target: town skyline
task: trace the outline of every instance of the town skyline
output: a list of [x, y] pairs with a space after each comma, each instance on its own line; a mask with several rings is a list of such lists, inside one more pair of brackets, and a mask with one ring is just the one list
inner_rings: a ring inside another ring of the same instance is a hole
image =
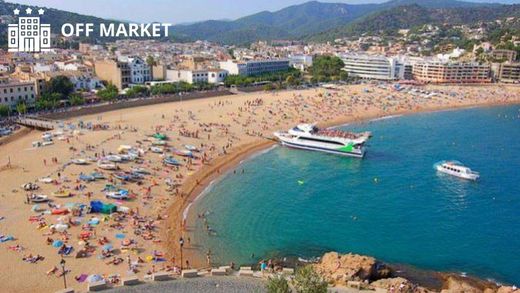
[[[61, 0], [12, 0], [7, 2], [15, 3], [25, 5], [32, 5], [63, 10], [76, 13], [90, 15], [103, 18], [125, 21], [150, 22], [158, 21], [167, 22], [174, 24], [188, 24], [210, 20], [233, 20], [253, 14], [265, 11], [274, 12], [290, 6], [302, 4], [311, 1], [307, 0], [285, 0], [279, 1], [275, 0], [257, 1], [246, 0], [240, 2], [240, 10], [236, 6], [236, 1], [232, 0], [225, 0], [218, 2], [207, 0], [184, 1], [152, 0], [145, 6], [142, 1], [126, 0], [111, 0], [107, 1], [95, 0], [89, 1], [88, 6], [85, 2]], [[325, 3], [364, 4], [390, 2], [387, 0], [339, 0], [335, 1], [317, 1]], [[464, 0], [463, 2], [519, 4], [520, 0]], [[140, 11], [137, 16], [134, 11]], [[124, 7], [127, 9], [120, 9]], [[206, 9], [199, 9], [203, 7]]]

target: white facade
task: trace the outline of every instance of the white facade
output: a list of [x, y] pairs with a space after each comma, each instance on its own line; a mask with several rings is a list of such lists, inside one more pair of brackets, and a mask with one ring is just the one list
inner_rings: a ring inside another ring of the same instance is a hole
[[293, 55], [289, 57], [290, 65], [291, 66], [299, 70], [303, 71], [307, 68], [312, 66], [313, 62], [313, 56], [309, 55]]
[[344, 69], [350, 76], [368, 79], [387, 80], [392, 80], [403, 79], [404, 75], [404, 65], [395, 58], [390, 58], [383, 56], [377, 56], [357, 54], [344, 54], [340, 56], [345, 65]]
[[73, 76], [69, 77], [69, 80], [73, 83], [75, 91], [82, 90], [87, 90], [89, 91], [95, 89], [104, 87], [101, 81], [101, 80], [96, 77], [88, 75], [81, 75], [79, 76]]
[[227, 61], [219, 63], [220, 68], [230, 73], [228, 74], [235, 75], [246, 75], [246, 63], [242, 62], [238, 62], [231, 60], [227, 60]]
[[130, 84], [143, 84], [148, 81], [151, 81], [152, 79], [150, 66], [141, 58], [137, 57], [120, 57], [119, 60], [120, 62], [124, 62], [128, 64], [130, 71]]
[[56, 71], [57, 69], [56, 65], [52, 64], [47, 64], [37, 63], [33, 65], [32, 69], [33, 73], [45, 72], [49, 72]]
[[200, 82], [209, 83], [215, 84], [223, 82], [226, 77], [228, 73], [226, 70], [215, 70], [212, 69], [208, 70], [166, 70], [166, 80], [171, 81], [178, 82], [183, 81], [191, 84]]
[[236, 75], [243, 75], [247, 76], [263, 74], [268, 73], [272, 73], [289, 69], [289, 59], [265, 59], [263, 60], [252, 60], [244, 62], [239, 62], [231, 60], [228, 60], [224, 62], [220, 62], [220, 68], [225, 70], [229, 72], [229, 74]]

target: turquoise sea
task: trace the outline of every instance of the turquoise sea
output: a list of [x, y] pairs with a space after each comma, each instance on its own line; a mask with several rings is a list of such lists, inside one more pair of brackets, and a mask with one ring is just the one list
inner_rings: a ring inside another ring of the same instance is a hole
[[[374, 136], [369, 142], [367, 157], [362, 160], [314, 152], [295, 150], [277, 146], [244, 162], [212, 185], [208, 189], [191, 208], [188, 224], [196, 227], [197, 231], [191, 240], [204, 250], [211, 249], [214, 262], [245, 264], [273, 256], [316, 257], [327, 251], [350, 252], [374, 256], [384, 262], [408, 264], [423, 269], [458, 272], [508, 283], [520, 285], [520, 105], [503, 107], [481, 108], [426, 113], [385, 119], [339, 127], [350, 130], [371, 130]], [[471, 182], [437, 174], [433, 168], [433, 163], [448, 159], [457, 159], [481, 174], [481, 181]], [[202, 222], [196, 215], [206, 213], [208, 224], [215, 233], [209, 236]]]

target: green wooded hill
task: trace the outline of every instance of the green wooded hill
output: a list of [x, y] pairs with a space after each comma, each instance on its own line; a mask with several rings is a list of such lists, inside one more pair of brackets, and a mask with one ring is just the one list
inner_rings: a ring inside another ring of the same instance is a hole
[[[218, 20], [211, 20], [190, 24], [173, 26], [170, 33], [172, 40], [181, 41], [208, 40], [225, 44], [243, 45], [259, 40], [266, 40], [287, 39], [294, 40], [327, 41], [342, 37], [382, 31], [394, 32], [401, 28], [409, 28], [425, 24], [437, 24], [441, 23], [456, 24], [470, 24], [519, 15], [520, 5], [508, 5], [468, 2], [453, 0], [394, 0], [379, 4], [365, 4], [325, 3], [314, 1], [292, 6], [273, 12], [265, 11], [230, 21]], [[98, 17], [85, 15], [44, 7], [45, 13], [42, 17], [42, 23], [50, 23], [54, 33], [59, 33], [62, 23], [94, 23], [96, 28], [100, 22], [106, 22], [110, 21]], [[0, 0], [0, 15], [7, 17], [12, 16], [15, 8], [22, 10], [21, 15], [25, 14], [24, 9], [31, 7], [35, 14], [40, 7], [10, 3]], [[0, 44], [5, 46], [7, 23], [0, 23]]]

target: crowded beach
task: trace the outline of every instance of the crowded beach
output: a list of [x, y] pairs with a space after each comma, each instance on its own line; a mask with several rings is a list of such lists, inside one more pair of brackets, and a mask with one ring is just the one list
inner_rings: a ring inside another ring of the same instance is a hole
[[[123, 277], [133, 273], [141, 277], [159, 272], [180, 273], [181, 267], [201, 269], [221, 265], [212, 263], [211, 248], [202, 243], [193, 243], [193, 223], [184, 222], [183, 211], [210, 179], [234, 168], [232, 159], [273, 143], [271, 133], [279, 129], [287, 129], [298, 123], [318, 123], [323, 127], [391, 115], [481, 105], [520, 103], [520, 88], [513, 86], [433, 86], [396, 88], [390, 85], [363, 84], [341, 87], [333, 90], [320, 88], [296, 91], [256, 92], [140, 107], [75, 118], [60, 122], [60, 128], [47, 132], [34, 130], [12, 141], [0, 145], [0, 253], [6, 272], [0, 276], [3, 292], [28, 292], [39, 286], [41, 292], [52, 292], [62, 288], [64, 274], [70, 287], [85, 291], [87, 283], [103, 280], [117, 287]], [[182, 260], [178, 241], [186, 238]], [[272, 267], [267, 261], [262, 267]]]

